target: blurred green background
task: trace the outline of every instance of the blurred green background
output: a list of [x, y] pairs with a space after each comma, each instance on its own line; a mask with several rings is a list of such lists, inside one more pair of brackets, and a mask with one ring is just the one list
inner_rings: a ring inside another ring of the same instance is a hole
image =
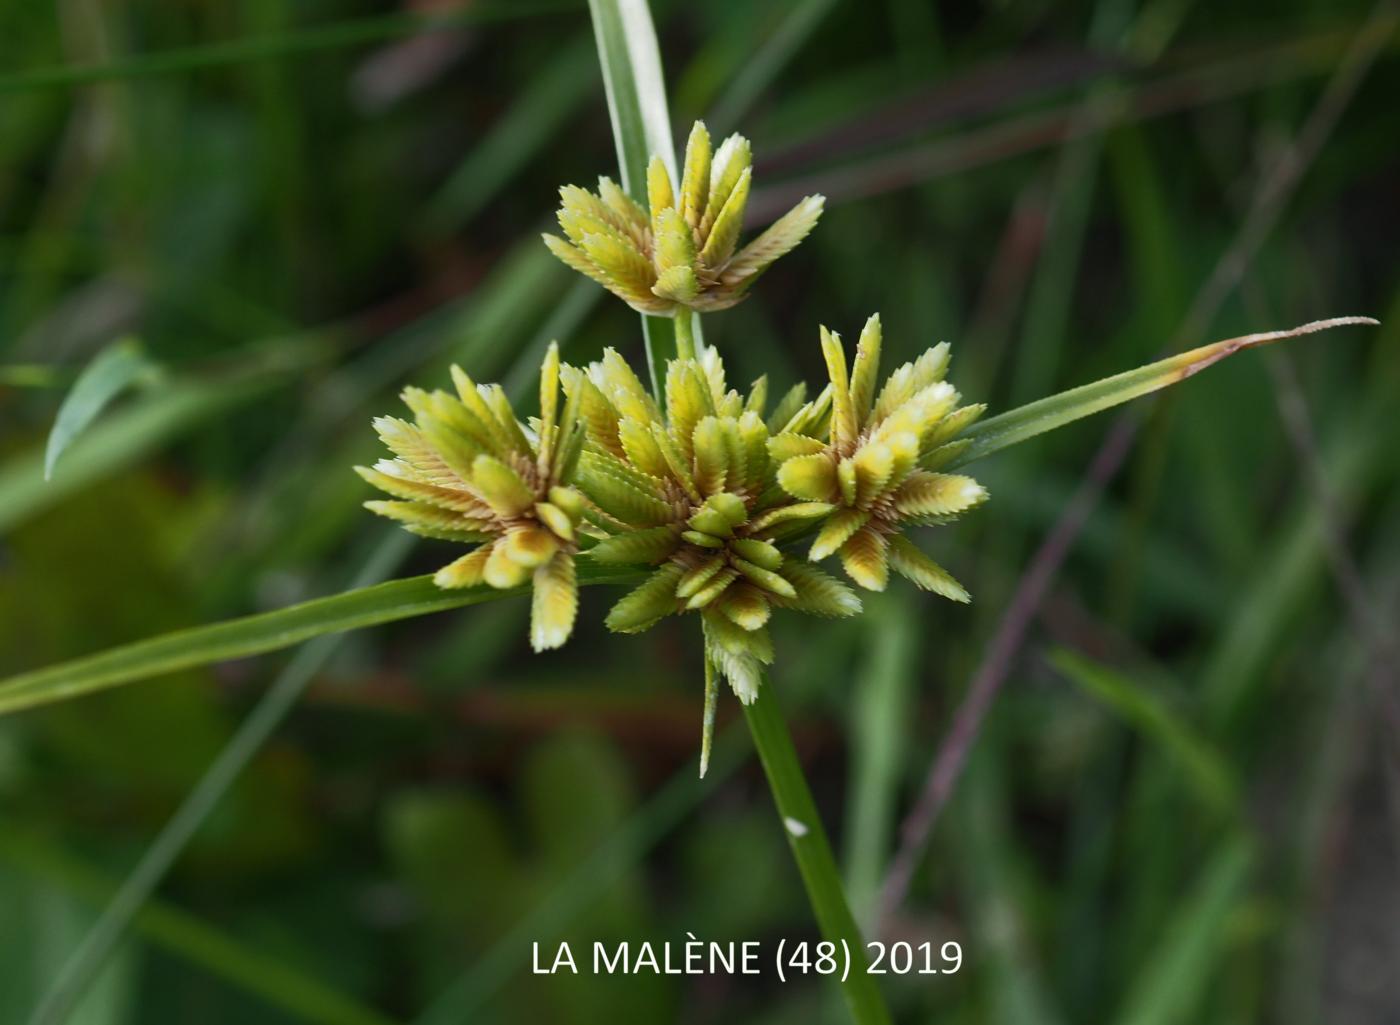
[[[1141, 430], [1039, 606], [1024, 646], [993, 641], [1034, 553], [1077, 489], [1112, 420], [1086, 421], [978, 465], [992, 502], [921, 541], [974, 592], [966, 609], [894, 585], [853, 622], [776, 625], [778, 685], [862, 918], [870, 918], [899, 830], [968, 685], [990, 652], [1010, 655], [1009, 669], [888, 935], [964, 945], [957, 975], [884, 980], [901, 1022], [1395, 1023], [1400, 1013], [1400, 795], [1395, 628], [1400, 608], [1400, 110], [1394, 7], [1311, 1], [930, 4], [921, 0], [767, 0], [655, 6], [676, 128], [742, 129], [756, 150], [755, 225], [810, 190], [829, 197], [822, 225], [739, 308], [704, 320], [737, 380], [819, 381], [818, 322], [852, 336], [879, 309], [892, 361], [948, 339], [963, 395], [1001, 409], [1206, 341], [1346, 313], [1385, 321], [1243, 356], [1136, 410]], [[444, 562], [439, 543], [401, 544], [358, 505], [371, 494], [348, 467], [376, 455], [370, 417], [395, 410], [402, 384], [440, 385], [452, 360], [525, 398], [549, 338], [582, 361], [611, 345], [640, 360], [638, 318], [557, 264], [541, 245], [559, 185], [617, 171], [587, 11], [581, 3], [58, 1], [0, 6], [0, 675], [345, 588], [370, 566], [407, 576]], [[530, 942], [813, 938], [811, 918], [744, 729], [724, 731], [709, 780], [695, 783], [701, 687], [698, 631], [685, 619], [621, 640], [601, 628], [609, 595], [589, 589], [573, 643], [543, 658], [527, 652], [524, 603], [503, 602], [364, 631], [295, 655], [223, 665], [0, 720], [0, 1023], [23, 1023], [129, 872], [270, 684], [305, 692], [233, 786], [212, 793], [206, 818], [70, 1020], [85, 1023], [841, 1021], [834, 993], [812, 979], [531, 977]], [[43, 484], [42, 445], [67, 385], [95, 352], [130, 335], [164, 371], [104, 412]]]

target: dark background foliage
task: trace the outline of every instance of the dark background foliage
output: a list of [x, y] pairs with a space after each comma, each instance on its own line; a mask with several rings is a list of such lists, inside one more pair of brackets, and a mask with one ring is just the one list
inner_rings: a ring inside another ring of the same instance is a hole
[[[778, 625], [776, 678], [861, 913], [868, 914], [906, 814], [979, 666], [1004, 653], [1009, 667], [890, 934], [964, 944], [960, 974], [886, 981], [902, 1021], [1383, 1023], [1400, 1018], [1396, 623], [1400, 589], [1400, 335], [1397, 21], [1351, 3], [760, 2], [660, 5], [657, 15], [677, 131], [698, 116], [754, 139], [759, 221], [811, 189], [829, 196], [821, 227], [737, 309], [704, 322], [737, 379], [820, 380], [817, 323], [853, 335], [879, 309], [892, 361], [949, 339], [962, 392], [999, 410], [1215, 338], [1352, 312], [1387, 322], [1242, 356], [1135, 412], [1136, 443], [1087, 516], [1021, 643], [1008, 644], [998, 625], [1110, 429], [1111, 414], [999, 455], [977, 469], [994, 497], [981, 511], [922, 539], [975, 593], [966, 609], [894, 585], [856, 622]], [[0, 674], [344, 588], [387, 537], [350, 465], [374, 457], [370, 416], [394, 410], [399, 386], [441, 384], [453, 359], [525, 396], [548, 338], [582, 361], [611, 344], [640, 359], [637, 318], [556, 264], [539, 243], [560, 184], [616, 172], [586, 10], [580, 4], [422, 4], [58, 0], [0, 8]], [[805, 1021], [833, 1012], [833, 995], [813, 981], [530, 977], [530, 941], [810, 938], [814, 929], [747, 738], [725, 732], [707, 785], [695, 785], [701, 682], [695, 624], [676, 620], [639, 638], [612, 639], [600, 625], [609, 595], [588, 590], [576, 639], [560, 654], [529, 656], [523, 605], [505, 601], [342, 637], [286, 721], [213, 811], [93, 988], [82, 1022]], [[22, 1022], [123, 878], [289, 659], [270, 657], [167, 678], [0, 721], [0, 1022]], [[130, 333], [168, 372], [116, 404], [44, 486], [36, 457], [71, 375], [108, 341]], [[446, 552], [423, 541], [400, 561], [400, 575], [434, 569]], [[433, 8], [455, 20], [426, 33], [411, 18]]]

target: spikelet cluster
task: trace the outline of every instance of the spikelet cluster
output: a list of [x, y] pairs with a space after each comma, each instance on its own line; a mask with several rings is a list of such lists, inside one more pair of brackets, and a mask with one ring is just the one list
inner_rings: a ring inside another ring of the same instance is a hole
[[964, 603], [970, 599], [964, 587], [905, 536], [905, 527], [946, 523], [987, 499], [986, 490], [970, 477], [938, 471], [966, 446], [957, 436], [984, 411], [981, 405], [960, 406], [959, 392], [945, 380], [951, 352], [944, 342], [894, 371], [877, 395], [882, 328], [877, 314], [865, 323], [851, 367], [838, 336], [822, 327], [820, 338], [831, 384], [817, 401], [805, 405], [769, 444], [780, 487], [795, 500], [832, 505], [807, 555], [814, 562], [837, 553], [849, 578], [868, 590], [884, 590], [891, 568], [924, 589]]
[[576, 555], [585, 499], [567, 483], [581, 455], [584, 438], [574, 401], [560, 409], [560, 362], [557, 346], [551, 345], [540, 372], [540, 417], [526, 425], [518, 421], [500, 385], [478, 386], [458, 367], [451, 368], [456, 393], [407, 388], [402, 396], [414, 415], [413, 423], [394, 417], [378, 418], [374, 427], [395, 457], [356, 472], [393, 499], [366, 502], [367, 509], [396, 520], [415, 534], [477, 545], [471, 551], [438, 570], [434, 579], [441, 588], [462, 588], [483, 584], [506, 590], [532, 582], [531, 644], [536, 651], [557, 648], [569, 638], [577, 613]]
[[806, 197], [742, 250], [737, 245], [751, 186], [751, 152], [748, 140], [737, 134], [729, 136], [714, 153], [704, 124], [696, 121], [688, 142], [678, 195], [662, 157], [653, 155], [647, 172], [648, 211], [644, 209], [609, 178], [600, 178], [597, 193], [573, 185], [562, 188], [558, 220], [566, 238], [544, 234], [545, 244], [567, 265], [591, 278], [644, 314], [672, 315], [679, 306], [704, 312], [729, 308], [741, 300], [761, 272], [803, 240], [819, 219], [824, 201], [820, 195]]
[[[667, 369], [663, 411], [624, 361], [613, 349], [586, 369], [565, 368], [564, 387], [587, 430], [587, 444], [578, 466], [578, 485], [591, 502], [585, 515], [603, 538], [586, 553], [598, 563], [655, 566], [645, 582], [615, 604], [606, 621], [611, 630], [630, 633], [647, 629], [665, 616], [694, 610], [702, 618], [708, 663], [726, 679], [742, 702], [755, 699], [764, 665], [773, 661], [773, 647], [766, 626], [775, 607], [825, 616], [850, 616], [860, 611], [860, 600], [844, 585], [778, 547], [783, 540], [810, 527], [835, 509], [829, 502], [793, 502], [776, 486], [768, 423], [763, 419], [767, 382], [761, 378], [745, 397], [727, 386], [722, 362], [712, 348], [697, 358], [672, 360]], [[801, 401], [801, 391], [792, 394], [777, 415], [786, 419]]]

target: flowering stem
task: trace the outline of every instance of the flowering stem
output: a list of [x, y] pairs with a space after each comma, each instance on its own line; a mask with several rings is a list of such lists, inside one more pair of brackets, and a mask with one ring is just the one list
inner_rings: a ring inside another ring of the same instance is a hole
[[676, 352], [679, 359], [693, 359], [696, 355], [694, 332], [694, 323], [695, 317], [693, 311], [687, 307], [679, 307], [675, 313], [674, 319]]
[[[754, 701], [744, 706], [745, 716], [823, 939], [835, 945], [837, 969], [833, 977], [841, 981], [843, 995], [856, 1025], [889, 1025], [890, 1016], [881, 993], [867, 970], [866, 947], [850, 910], [833, 854], [799, 763], [771, 681], [764, 680]], [[844, 971], [849, 957], [849, 971]]]

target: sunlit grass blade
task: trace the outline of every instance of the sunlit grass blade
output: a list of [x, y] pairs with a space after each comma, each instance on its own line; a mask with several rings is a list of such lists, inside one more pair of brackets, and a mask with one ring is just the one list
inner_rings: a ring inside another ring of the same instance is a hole
[[[429, 574], [350, 591], [272, 611], [210, 625], [174, 632], [0, 681], [0, 714], [63, 700], [110, 687], [200, 665], [274, 651], [323, 634], [337, 633], [511, 596], [528, 594], [529, 586], [499, 591], [486, 586], [447, 591], [436, 586]], [[580, 567], [580, 583], [623, 582], [637, 578], [639, 574]]]
[[58, 458], [88, 425], [123, 391], [138, 384], [154, 382], [162, 372], [159, 367], [145, 352], [144, 348], [136, 338], [125, 338], [113, 343], [99, 352], [76, 379], [72, 388], [60, 406], [46, 444], [44, 467], [44, 480], [50, 480]]
[[[660, 154], [673, 181], [679, 181], [659, 49], [651, 16], [646, 0], [589, 0], [593, 23], [624, 191], [646, 207], [646, 168], [651, 155]], [[666, 361], [676, 355], [674, 326], [669, 318], [641, 316], [653, 395], [661, 396], [661, 380]]]
[[1218, 750], [1151, 688], [1136, 684], [1123, 675], [1073, 652], [1061, 649], [1051, 654], [1050, 661], [1067, 678], [1145, 735], [1182, 769], [1204, 802], [1221, 811], [1233, 809], [1238, 795], [1238, 783], [1228, 763]]
[[963, 434], [971, 443], [951, 465], [960, 466], [1077, 420], [1182, 381], [1239, 351], [1344, 325], [1377, 325], [1378, 321], [1365, 317], [1341, 317], [1313, 322], [1288, 330], [1258, 333], [1220, 341], [1175, 355], [1151, 364], [1033, 402], [974, 424]]

